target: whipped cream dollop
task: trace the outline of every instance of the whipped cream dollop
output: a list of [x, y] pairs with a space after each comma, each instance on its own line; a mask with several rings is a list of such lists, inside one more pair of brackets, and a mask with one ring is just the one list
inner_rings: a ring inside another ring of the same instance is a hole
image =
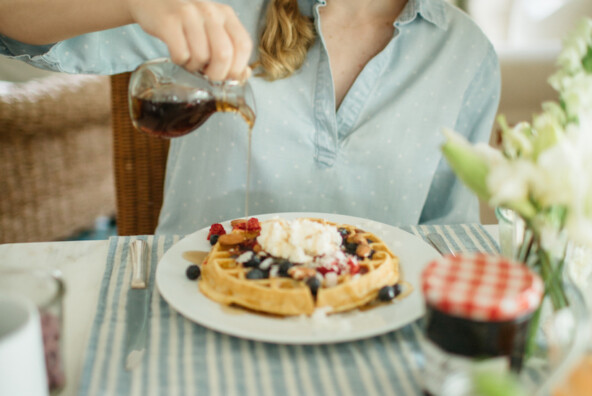
[[343, 256], [340, 246], [342, 241], [342, 237], [334, 226], [326, 225], [306, 219], [284, 220], [286, 219], [272, 219], [261, 223], [261, 230], [259, 235], [257, 241], [264, 251], [275, 257], [286, 259], [293, 263], [310, 264], [314, 262], [316, 258], [324, 257], [325, 259], [339, 257]]

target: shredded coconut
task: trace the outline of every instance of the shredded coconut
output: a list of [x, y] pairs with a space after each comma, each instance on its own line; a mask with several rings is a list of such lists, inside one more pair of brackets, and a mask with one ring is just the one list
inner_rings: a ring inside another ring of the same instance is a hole
[[274, 219], [262, 223], [260, 234], [257, 239], [263, 250], [264, 250], [273, 256], [286, 259], [293, 263], [306, 264], [312, 264], [316, 258], [322, 258], [322, 260], [334, 260], [338, 258], [337, 256], [343, 253], [340, 248], [342, 240], [341, 236], [335, 227], [323, 224], [306, 219], [287, 220], [281, 219]]

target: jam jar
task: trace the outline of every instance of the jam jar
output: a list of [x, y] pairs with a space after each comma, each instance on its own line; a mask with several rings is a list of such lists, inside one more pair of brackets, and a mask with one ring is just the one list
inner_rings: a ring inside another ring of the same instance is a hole
[[454, 373], [471, 370], [475, 365], [485, 364], [496, 366], [501, 370], [511, 370], [517, 372], [521, 369], [530, 319], [540, 304], [544, 288], [541, 278], [526, 266], [499, 256], [480, 254], [444, 256], [429, 263], [422, 273], [421, 280], [422, 291], [426, 305], [426, 314], [424, 318], [424, 337], [422, 347], [425, 359], [424, 394], [438, 396], [446, 379]]

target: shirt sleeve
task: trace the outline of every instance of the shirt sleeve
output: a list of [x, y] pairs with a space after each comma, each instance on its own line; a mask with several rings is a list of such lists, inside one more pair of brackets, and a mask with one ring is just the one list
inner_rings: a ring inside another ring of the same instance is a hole
[[137, 66], [149, 59], [168, 56], [168, 50], [163, 42], [147, 34], [138, 25], [134, 24], [98, 32], [90, 33], [79, 36], [53, 44], [36, 46], [23, 43], [0, 34], [0, 55], [23, 61], [33, 66], [43, 69], [67, 73], [100, 74], [110, 75], [134, 70]]
[[[499, 104], [501, 88], [501, 82], [499, 61], [492, 45], [465, 92], [461, 109], [454, 128], [472, 143], [489, 142], [493, 124]], [[479, 205], [477, 197], [455, 176], [444, 157], [442, 157], [437, 169], [420, 218], [420, 223], [427, 224], [441, 224], [472, 223], [479, 222]]]

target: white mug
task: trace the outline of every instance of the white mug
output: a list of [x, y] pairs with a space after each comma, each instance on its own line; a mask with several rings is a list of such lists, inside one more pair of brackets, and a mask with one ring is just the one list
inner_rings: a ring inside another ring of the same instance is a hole
[[27, 298], [0, 293], [0, 395], [24, 395], [41, 396], [48, 395], [48, 387], [43, 348], [42, 335], [38, 311], [35, 305]]

